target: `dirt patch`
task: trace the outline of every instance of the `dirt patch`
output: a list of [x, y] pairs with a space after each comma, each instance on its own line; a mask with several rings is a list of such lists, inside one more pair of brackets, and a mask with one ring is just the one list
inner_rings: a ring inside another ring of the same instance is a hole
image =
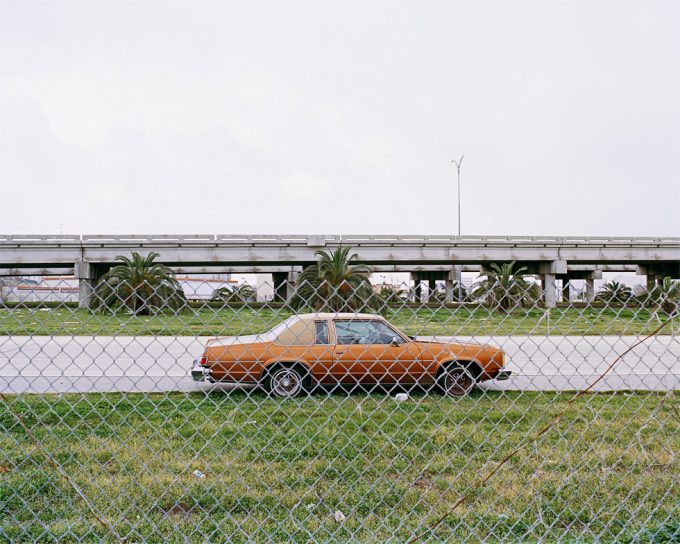
[[431, 486], [430, 482], [425, 478], [423, 477], [418, 477], [420, 478], [416, 479], [412, 486], [413, 487], [417, 488], [423, 491], [428, 490]]
[[171, 516], [187, 516], [191, 514], [192, 508], [184, 503], [173, 503], [175, 504], [160, 507], [164, 514]]

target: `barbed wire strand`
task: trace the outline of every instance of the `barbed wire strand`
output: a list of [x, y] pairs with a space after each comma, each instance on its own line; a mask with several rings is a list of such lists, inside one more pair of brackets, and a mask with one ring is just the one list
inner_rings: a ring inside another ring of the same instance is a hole
[[66, 471], [59, 466], [53, 457], [39, 441], [30, 429], [21, 415], [16, 409], [3, 392], [0, 392], [0, 397], [5, 404], [14, 415], [36, 447], [44, 454], [48, 462], [71, 486], [86, 505], [91, 514], [103, 528], [109, 532], [118, 542], [125, 542], [108, 523], [99, 515], [90, 501], [73, 480], [69, 476]]
[[587, 393], [604, 378], [623, 357], [637, 347], [649, 339], [655, 336], [675, 319], [671, 317], [656, 329], [643, 338], [633, 344], [623, 352], [590, 384], [584, 389], [579, 391], [569, 400], [560, 413], [559, 413], [544, 427], [529, 439], [526, 440], [508, 454], [477, 484], [473, 488], [463, 495], [430, 527], [419, 534], [414, 535], [406, 544], [413, 544], [423, 539], [431, 533], [445, 521], [447, 517], [453, 513], [458, 507], [469, 499], [473, 493], [485, 485], [501, 468], [524, 448], [528, 442], [537, 440], [557, 424], [574, 402]]

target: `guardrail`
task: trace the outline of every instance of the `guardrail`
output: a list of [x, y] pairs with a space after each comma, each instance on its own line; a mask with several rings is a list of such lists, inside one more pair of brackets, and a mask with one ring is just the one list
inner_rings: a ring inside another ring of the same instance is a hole
[[482, 246], [507, 245], [550, 246], [558, 245], [571, 246], [662, 246], [680, 247], [680, 237], [661, 237], [551, 236], [486, 236], [466, 235], [462, 236], [426, 235], [307, 235], [206, 234], [176, 235], [171, 234], [155, 235], [48, 235], [0, 235], [0, 245], [5, 244], [75, 244], [82, 245], [116, 243], [135, 244], [195, 244], [206, 243], [229, 244], [281, 244], [322, 245], [344, 243], [352, 245], [400, 245], [404, 244], [445, 245], [477, 245]]

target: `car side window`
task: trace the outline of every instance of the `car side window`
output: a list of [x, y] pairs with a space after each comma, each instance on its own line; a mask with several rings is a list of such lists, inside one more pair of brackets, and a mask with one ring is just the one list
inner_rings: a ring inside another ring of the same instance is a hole
[[396, 335], [394, 331], [384, 323], [377, 321], [335, 321], [336, 335], [338, 344], [390, 344]]
[[319, 322], [315, 322], [315, 343], [323, 345], [328, 343], [328, 323], [325, 321], [321, 321]]

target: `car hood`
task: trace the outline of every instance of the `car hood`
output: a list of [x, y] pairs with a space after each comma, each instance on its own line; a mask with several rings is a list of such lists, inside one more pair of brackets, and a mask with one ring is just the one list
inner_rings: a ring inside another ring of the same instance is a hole
[[[436, 350], [443, 350], [458, 356], [463, 356], [477, 358], [481, 356], [492, 357], [503, 352], [501, 349], [493, 345], [467, 341], [457, 341], [450, 337], [446, 339], [441, 338], [435, 341], [432, 337], [421, 339], [417, 336], [415, 340], [423, 346], [423, 349]], [[430, 348], [425, 346], [431, 346]]]
[[466, 340], [461, 342], [453, 337], [443, 337], [419, 336], [414, 337], [417, 342], [424, 343], [433, 343], [445, 345], [455, 345], [459, 346], [464, 345], [472, 345], [486, 347], [493, 347], [488, 344], [484, 344], [480, 342]]

